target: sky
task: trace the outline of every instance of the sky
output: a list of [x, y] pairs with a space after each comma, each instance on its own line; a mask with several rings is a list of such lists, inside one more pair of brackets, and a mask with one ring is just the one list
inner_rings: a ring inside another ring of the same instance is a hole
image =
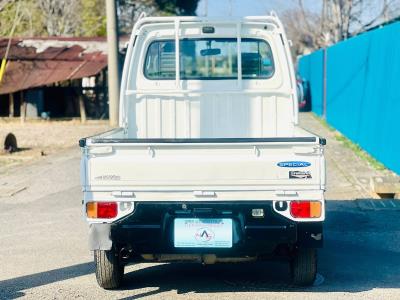
[[[205, 15], [206, 5], [208, 8], [208, 16], [226, 16], [229, 12], [230, 2], [232, 6], [232, 16], [239, 16], [262, 15], [268, 14], [272, 10], [276, 11], [278, 14], [283, 11], [292, 7], [297, 7], [298, 0], [200, 0], [197, 11], [197, 15], [201, 16]], [[321, 1], [309, 0], [303, 0], [305, 7], [311, 11], [319, 11]]]

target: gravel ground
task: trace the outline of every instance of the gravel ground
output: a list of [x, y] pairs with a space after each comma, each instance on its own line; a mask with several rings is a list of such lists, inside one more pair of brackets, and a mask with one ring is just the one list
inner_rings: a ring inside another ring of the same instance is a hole
[[19, 119], [14, 119], [2, 118], [0, 121], [0, 139], [9, 133], [13, 133], [17, 139], [19, 151], [11, 154], [0, 151], [0, 167], [9, 166], [14, 166], [20, 163], [36, 159], [59, 151], [77, 145], [80, 138], [93, 135], [110, 129], [108, 125], [108, 121], [88, 121], [86, 124], [82, 125], [79, 120], [65, 121], [29, 121], [24, 124], [20, 123]]

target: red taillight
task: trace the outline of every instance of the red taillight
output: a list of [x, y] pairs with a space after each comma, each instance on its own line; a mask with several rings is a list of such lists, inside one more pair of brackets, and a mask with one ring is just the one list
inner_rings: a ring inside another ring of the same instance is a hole
[[295, 218], [317, 218], [321, 217], [322, 208], [321, 203], [322, 202], [316, 201], [291, 201], [290, 204], [290, 211], [291, 215]]
[[87, 214], [88, 218], [98, 218], [109, 219], [114, 218], [117, 216], [118, 212], [118, 207], [116, 202], [88, 202], [86, 206]]
[[117, 203], [115, 202], [98, 202], [97, 207], [97, 214], [98, 218], [112, 218], [116, 217], [118, 212]]

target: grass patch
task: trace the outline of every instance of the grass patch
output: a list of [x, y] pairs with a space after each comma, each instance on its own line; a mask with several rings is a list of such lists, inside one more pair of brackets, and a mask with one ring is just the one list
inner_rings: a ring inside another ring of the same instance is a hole
[[317, 121], [324, 127], [331, 132], [335, 132], [335, 139], [340, 142], [347, 148], [351, 150], [359, 157], [364, 160], [375, 169], [380, 171], [388, 169], [382, 164], [382, 163], [378, 161], [365, 151], [357, 144], [356, 144], [349, 139], [344, 136], [334, 128], [327, 123], [326, 120], [323, 119], [314, 114], [312, 114]]
[[335, 135], [335, 139], [340, 142], [347, 148], [351, 149], [357, 156], [366, 161], [375, 169], [378, 170], [385, 170], [386, 168], [383, 164], [378, 161], [365, 151], [357, 144], [354, 143], [350, 140], [338, 132], [336, 132]]
[[319, 117], [313, 113], [312, 112], [312, 116], [324, 127], [331, 132], [335, 132], [336, 130], [327, 123], [326, 120], [323, 119]]

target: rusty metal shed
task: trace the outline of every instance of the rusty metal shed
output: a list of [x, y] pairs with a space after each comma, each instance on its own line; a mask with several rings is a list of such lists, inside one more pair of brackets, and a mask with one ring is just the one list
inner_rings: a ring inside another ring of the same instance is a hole
[[[36, 92], [40, 91], [40, 105], [35, 105], [46, 108], [36, 109], [38, 117], [42, 111], [53, 111], [52, 117], [70, 117], [82, 115], [88, 107], [98, 107], [99, 93], [102, 103], [107, 96], [105, 79], [107, 64], [107, 47], [106, 38], [99, 37], [91, 38], [45, 37], [43, 38], [13, 38], [7, 60], [6, 70], [0, 86], [0, 116], [12, 116], [19, 115], [24, 118], [27, 111], [26, 105], [28, 101], [28, 113], [31, 106], [30, 97]], [[9, 39], [0, 37], [0, 58], [4, 57]], [[90, 87], [84, 86], [83, 81], [90, 78], [96, 78], [94, 85]], [[108, 113], [103, 110], [101, 114]], [[103, 107], [106, 105], [99, 103]]]
[[[31, 39], [12, 39], [5, 75], [0, 85], [0, 94], [8, 94], [36, 87], [52, 84], [63, 81], [95, 76], [107, 66], [107, 56], [105, 53], [106, 43], [105, 39], [99, 38], [81, 38], [77, 39], [71, 38], [35, 38]], [[4, 57], [8, 41], [8, 39], [0, 39], [0, 57]]]

